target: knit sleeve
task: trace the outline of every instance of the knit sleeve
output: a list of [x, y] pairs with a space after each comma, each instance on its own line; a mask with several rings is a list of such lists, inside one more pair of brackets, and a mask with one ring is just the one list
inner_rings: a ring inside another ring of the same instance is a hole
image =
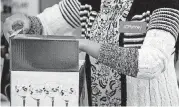
[[167, 65], [170, 59], [172, 54], [174, 51], [175, 42], [179, 32], [179, 10], [170, 8], [159, 8], [161, 9], [156, 9], [152, 14], [145, 40], [141, 48], [142, 49], [132, 48], [127, 48], [119, 47], [115, 45], [107, 44], [103, 44], [100, 49], [100, 53], [98, 57], [98, 61], [112, 68], [117, 70], [123, 74], [137, 78], [150, 79], [157, 77], [158, 75], [166, 70], [167, 70]]
[[82, 31], [80, 36], [82, 36], [86, 35], [88, 29], [88, 32], [91, 26], [94, 21], [94, 20], [97, 15], [97, 11], [98, 13], [100, 9], [101, 0], [92, 1], [88, 0], [63, 0], [57, 4], [56, 4], [46, 9], [36, 17], [30, 16], [29, 18], [31, 21], [32, 22], [30, 31], [27, 33], [34, 34], [53, 35], [67, 35], [72, 34], [72, 32], [80, 31], [81, 30]]
[[77, 0], [62, 0], [62, 1], [58, 3], [60, 4], [56, 4], [51, 7], [50, 7], [46, 9], [41, 13], [37, 16], [40, 20], [43, 26], [43, 34], [53, 35], [56, 34], [60, 34], [65, 35], [63, 34], [69, 33], [75, 31], [76, 28], [80, 27], [80, 14], [79, 16], [80, 6], [81, 5], [80, 2]]

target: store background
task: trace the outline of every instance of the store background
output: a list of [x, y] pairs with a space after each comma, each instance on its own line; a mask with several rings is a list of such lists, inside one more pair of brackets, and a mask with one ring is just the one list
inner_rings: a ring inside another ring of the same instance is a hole
[[[46, 8], [51, 6], [61, 1], [62, 0], [1, 0], [1, 8], [0, 6], [1, 14], [1, 22], [4, 22], [6, 18], [13, 14], [18, 13], [24, 13], [28, 15], [32, 15], [35, 16], [39, 13], [41, 12]], [[4, 61], [6, 60], [10, 60], [8, 58], [8, 53], [7, 53], [3, 56], [1, 55], [1, 73], [0, 73], [1, 75], [2, 74], [3, 67], [7, 65], [4, 65]], [[179, 60], [176, 65], [176, 71], [178, 79], [179, 82]], [[2, 44], [1, 42], [1, 54], [2, 54], [2, 51], [3, 53], [7, 44]], [[80, 55], [80, 59], [84, 59], [84, 53], [83, 53], [81, 54]], [[74, 35], [80, 35], [80, 32], [75, 32]], [[1, 40], [3, 40], [2, 37], [2, 32], [1, 35]], [[2, 29], [2, 25], [1, 23], [1, 27]], [[2, 76], [0, 75], [0, 77]]]

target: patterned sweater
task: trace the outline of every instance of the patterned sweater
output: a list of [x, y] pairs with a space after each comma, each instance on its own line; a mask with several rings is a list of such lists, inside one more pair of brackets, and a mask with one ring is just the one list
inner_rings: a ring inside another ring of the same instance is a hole
[[[47, 9], [36, 17], [39, 18], [30, 17], [33, 23], [33, 29], [40, 29], [44, 35], [59, 35], [68, 33], [74, 31], [77, 27], [82, 27], [82, 35], [91, 40], [102, 44], [99, 57], [95, 59], [91, 57], [86, 60], [92, 65], [89, 71], [91, 78], [88, 83], [89, 93], [89, 104], [95, 106], [105, 105], [110, 106], [151, 106], [179, 106], [179, 88], [178, 90], [176, 75], [174, 67], [174, 55], [176, 39], [178, 38], [179, 28], [179, 1], [177, 0], [169, 1], [171, 0], [101, 0], [103, 1], [98, 0], [94, 2], [87, 0], [63, 0], [63, 1]], [[119, 32], [119, 27], [120, 21], [131, 20], [132, 17], [137, 14], [141, 14], [149, 9], [152, 13], [146, 35], [141, 36], [139, 35], [133, 36], [122, 36]]]

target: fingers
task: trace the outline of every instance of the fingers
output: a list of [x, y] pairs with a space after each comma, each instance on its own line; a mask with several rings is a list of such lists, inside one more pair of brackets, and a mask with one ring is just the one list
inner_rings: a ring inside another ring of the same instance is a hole
[[147, 19], [144, 19], [140, 20], [137, 21], [135, 20], [131, 22], [145, 22], [149, 19], [145, 20]]
[[145, 34], [142, 33], [124, 33], [125, 36], [137, 36], [135, 35], [141, 36]]
[[[141, 36], [145, 34], [142, 33], [124, 33], [125, 36], [134, 36], [136, 35]], [[138, 21], [133, 21], [136, 22], [145, 22], [150, 20], [148, 19], [143, 19]], [[147, 26], [148, 26], [148, 25], [147, 24]]]
[[15, 31], [16, 31], [23, 28], [24, 24], [24, 22], [20, 20], [15, 21], [12, 25], [12, 29]]
[[23, 33], [28, 33], [28, 32], [30, 28], [30, 23], [31, 23], [29, 19], [26, 15], [22, 14], [18, 14], [14, 15], [15, 20], [13, 24], [14, 25], [16, 25], [11, 27], [15, 27], [12, 29], [20, 30], [18, 29], [23, 29]]
[[146, 17], [145, 20], [145, 22], [149, 23], [150, 19], [150, 17]]
[[135, 15], [134, 18], [133, 16], [131, 20], [134, 21], [138, 21], [144, 19], [146, 19], [146, 21], [149, 21], [150, 17], [149, 19], [150, 15], [150, 11], [146, 11], [148, 12], [145, 12], [141, 15]]
[[[137, 35], [140, 36], [145, 35], [142, 33], [124, 33], [125, 36], [133, 36]], [[139, 21], [134, 21], [137, 22], [146, 22], [146, 19], [143, 19]], [[148, 25], [147, 24], [147, 26], [148, 26]]]
[[[150, 19], [149, 16], [150, 18], [150, 11], [146, 11], [148, 12], [145, 12], [141, 15], [135, 15], [132, 19], [132, 21], [139, 22], [147, 22], [148, 23]], [[125, 36], [134, 36], [136, 35], [141, 36], [145, 34], [142, 33], [124, 33]]]
[[[147, 22], [148, 23], [150, 20], [150, 11], [146, 11], [148, 12], [145, 12], [141, 15], [135, 15], [134, 18], [133, 16], [131, 20], [135, 22]], [[141, 36], [145, 34], [142, 33], [124, 33], [125, 36], [137, 36], [135, 35]], [[149, 25], [147, 25], [147, 26], [148, 26]]]
[[23, 14], [16, 14], [12, 16], [7, 18], [3, 26], [3, 31], [6, 38], [9, 43], [9, 39], [10, 35], [18, 30], [23, 29], [23, 32], [20, 33], [28, 33], [28, 32], [30, 28], [31, 23], [28, 17]]
[[143, 17], [144, 18], [151, 16], [150, 15], [150, 11], [146, 11], [148, 12], [144, 12]]
[[135, 21], [140, 20], [143, 18], [143, 15], [136, 15], [130, 20], [137, 20]]
[[148, 17], [139, 19], [135, 20], [137, 19], [135, 19], [131, 21], [142, 22], [147, 22], [147, 24], [150, 20], [150, 18]]

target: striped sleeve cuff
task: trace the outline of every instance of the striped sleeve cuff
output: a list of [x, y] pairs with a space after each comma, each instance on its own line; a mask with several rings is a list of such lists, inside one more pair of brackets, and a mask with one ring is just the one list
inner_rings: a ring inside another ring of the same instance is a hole
[[126, 48], [120, 47], [116, 45], [107, 44], [103, 44], [100, 49], [100, 53], [98, 57], [98, 62], [110, 67], [118, 71], [123, 74], [134, 77], [138, 77], [137, 76], [139, 70], [138, 69], [138, 55], [139, 57], [138, 49], [136, 48]]
[[151, 16], [151, 18], [149, 24], [148, 30], [155, 29], [159, 29], [164, 30], [169, 32], [173, 35], [176, 40], [177, 40], [177, 38], [179, 31], [179, 10], [174, 9], [170, 8], [161, 8], [154, 10]]
[[79, 14], [80, 10], [80, 2], [77, 1], [79, 0], [64, 0], [60, 2], [59, 7], [63, 17], [67, 22], [67, 23], [73, 27], [74, 28], [76, 28], [80, 26], [81, 25], [80, 22], [80, 14], [79, 16], [80, 12]]
[[61, 12], [63, 17], [69, 25], [73, 27], [73, 28], [77, 28], [77, 27], [81, 26], [82, 30], [82, 34], [81, 36], [88, 38], [87, 35], [89, 31], [90, 33], [90, 29], [91, 27], [93, 22], [97, 15], [97, 13], [100, 9], [101, 0], [98, 0], [94, 2], [90, 0], [64, 0], [59, 4], [60, 12]]

